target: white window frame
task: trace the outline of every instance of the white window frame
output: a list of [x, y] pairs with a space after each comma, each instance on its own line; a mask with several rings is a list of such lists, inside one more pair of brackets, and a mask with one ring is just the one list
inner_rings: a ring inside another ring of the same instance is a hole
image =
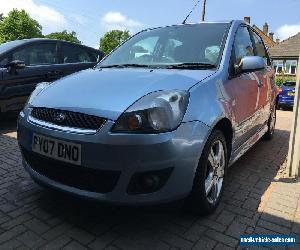
[[[292, 75], [296, 74], [297, 70], [297, 60], [286, 60], [285, 63], [285, 74], [294, 74]], [[291, 72], [292, 68], [292, 66], [295, 66], [295, 73], [293, 73]]]
[[278, 74], [282, 74], [282, 72], [278, 72], [278, 68], [281, 67], [283, 72], [284, 70], [284, 60], [273, 60], [273, 65], [275, 69], [275, 73]]

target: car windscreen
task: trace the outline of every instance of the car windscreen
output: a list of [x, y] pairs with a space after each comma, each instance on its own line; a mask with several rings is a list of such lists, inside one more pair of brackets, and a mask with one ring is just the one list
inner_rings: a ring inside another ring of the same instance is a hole
[[114, 51], [98, 65], [101, 67], [107, 67], [115, 65], [155, 66], [159, 66], [163, 67], [183, 64], [188, 65], [217, 66], [222, 55], [223, 45], [226, 39], [227, 30], [229, 29], [231, 23], [204, 23], [200, 24], [179, 25], [153, 29], [141, 32], [134, 36]]
[[296, 82], [286, 82], [282, 85], [289, 87], [295, 87], [296, 86]]
[[20, 40], [17, 40], [13, 41], [1, 44], [0, 47], [0, 54], [4, 53], [11, 49], [12, 49], [17, 46], [23, 44], [21, 43], [25, 43], [24, 42]]

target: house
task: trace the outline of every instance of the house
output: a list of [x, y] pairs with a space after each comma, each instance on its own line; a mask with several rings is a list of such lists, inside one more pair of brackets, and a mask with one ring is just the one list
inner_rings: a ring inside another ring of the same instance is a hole
[[[261, 36], [268, 48], [270, 48], [276, 45], [277, 43], [278, 42], [274, 41], [274, 33], [272, 32], [269, 33], [269, 27], [268, 23], [265, 23], [262, 30], [257, 26], [256, 25], [252, 25], [252, 28]], [[251, 24], [251, 19], [248, 15], [247, 17], [244, 17], [244, 21], [249, 24]]]
[[[269, 26], [266, 22], [261, 30], [257, 25], [252, 25], [253, 29], [261, 36], [268, 48], [271, 57], [273, 61], [274, 68], [276, 75], [281, 76], [295, 77], [297, 70], [297, 64], [299, 59], [300, 47], [300, 33], [281, 42], [279, 42], [279, 39], [274, 40], [274, 33], [270, 32], [269, 34]], [[249, 17], [244, 17], [244, 21], [250, 24], [251, 18]]]
[[274, 68], [277, 75], [294, 76], [296, 76], [298, 60], [299, 60], [300, 46], [300, 33], [297, 34], [281, 42], [273, 47], [269, 49], [270, 54], [273, 61]]

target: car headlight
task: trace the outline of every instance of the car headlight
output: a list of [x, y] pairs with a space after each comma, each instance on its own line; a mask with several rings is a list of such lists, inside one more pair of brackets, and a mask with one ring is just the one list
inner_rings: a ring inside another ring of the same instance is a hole
[[186, 111], [188, 103], [189, 97], [189, 93], [186, 91], [173, 90], [171, 91], [160, 91], [151, 93], [143, 97], [136, 102], [125, 111], [119, 118], [116, 122], [112, 129], [112, 132], [123, 132], [146, 133], [157, 133], [171, 131], [176, 129], [180, 124]]
[[27, 103], [30, 104], [31, 104], [34, 98], [41, 93], [44, 89], [50, 85], [50, 83], [48, 82], [43, 82], [38, 84], [37, 84], [35, 89], [34, 90], [31, 94], [29, 98]]

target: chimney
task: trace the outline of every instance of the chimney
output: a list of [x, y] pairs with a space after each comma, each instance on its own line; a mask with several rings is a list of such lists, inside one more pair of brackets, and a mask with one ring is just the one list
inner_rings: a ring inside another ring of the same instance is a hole
[[278, 44], [280, 43], [280, 39], [278, 37], [276, 40], [277, 45]]
[[249, 24], [250, 24], [251, 20], [251, 17], [250, 16], [246, 16], [245, 18], [244, 16], [244, 21]]
[[271, 32], [269, 34], [270, 39], [273, 41], [274, 39], [274, 34], [275, 33]]
[[269, 28], [268, 23], [265, 23], [263, 27], [263, 30], [264, 34], [268, 35]]

